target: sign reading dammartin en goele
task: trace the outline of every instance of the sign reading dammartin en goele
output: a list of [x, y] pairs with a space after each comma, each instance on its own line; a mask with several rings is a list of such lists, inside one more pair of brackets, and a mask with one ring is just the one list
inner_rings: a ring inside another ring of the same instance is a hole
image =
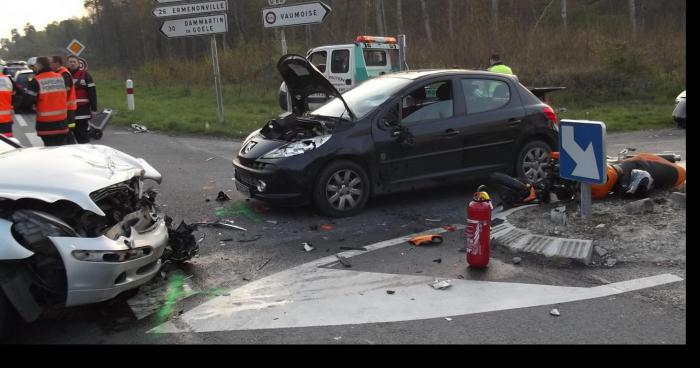
[[223, 33], [228, 32], [228, 25], [227, 16], [225, 13], [215, 15], [178, 19], [168, 20], [163, 23], [160, 29], [162, 34], [169, 38], [180, 37], [204, 35]]

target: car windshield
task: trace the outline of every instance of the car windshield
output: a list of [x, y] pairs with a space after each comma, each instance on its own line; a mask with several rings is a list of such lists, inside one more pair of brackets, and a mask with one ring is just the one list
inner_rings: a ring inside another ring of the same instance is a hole
[[[382, 104], [394, 95], [398, 91], [412, 82], [410, 79], [391, 77], [381, 77], [379, 78], [371, 79], [346, 92], [342, 95], [349, 107], [356, 116], [357, 119], [361, 119], [378, 106]], [[334, 99], [311, 113], [312, 115], [336, 117], [340, 118], [347, 114], [346, 109], [339, 97]]]

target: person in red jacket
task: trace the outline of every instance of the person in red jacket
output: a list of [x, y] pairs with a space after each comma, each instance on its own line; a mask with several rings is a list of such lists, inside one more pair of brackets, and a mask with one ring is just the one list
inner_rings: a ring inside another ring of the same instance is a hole
[[37, 134], [44, 142], [44, 146], [57, 146], [66, 144], [67, 136], [69, 132], [67, 124], [67, 96], [66, 85], [62, 76], [51, 69], [50, 65], [50, 61], [48, 57], [38, 57], [36, 64], [37, 75], [30, 81], [25, 93], [31, 104], [35, 105], [36, 115], [36, 130]]
[[13, 124], [13, 108], [12, 99], [14, 92], [15, 86], [11, 78], [5, 75], [0, 75], [0, 134], [9, 137], [13, 136], [12, 130]]
[[89, 143], [90, 139], [88, 133], [89, 122], [97, 113], [97, 97], [95, 84], [91, 75], [85, 70], [80, 68], [80, 62], [78, 57], [74, 56], [69, 56], [67, 61], [68, 67], [72, 74], [73, 82], [75, 86], [77, 107], [75, 120], [76, 124], [76, 128], [74, 129], [75, 137], [78, 143]]

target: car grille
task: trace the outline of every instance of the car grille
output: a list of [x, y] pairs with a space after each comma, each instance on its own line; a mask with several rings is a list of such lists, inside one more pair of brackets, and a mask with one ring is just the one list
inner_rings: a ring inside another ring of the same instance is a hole
[[254, 187], [256, 185], [255, 182], [256, 181], [254, 177], [248, 174], [238, 170], [235, 171], [235, 176], [236, 180], [249, 186], [253, 186]]
[[264, 170], [268, 165], [267, 163], [259, 162], [252, 160], [241, 158], [239, 158], [239, 161], [242, 166], [248, 167], [257, 170]]

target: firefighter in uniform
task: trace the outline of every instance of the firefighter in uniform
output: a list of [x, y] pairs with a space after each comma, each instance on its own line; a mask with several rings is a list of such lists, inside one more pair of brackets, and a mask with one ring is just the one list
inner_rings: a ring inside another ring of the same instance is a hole
[[0, 75], [0, 135], [3, 135], [7, 137], [12, 137], [13, 111], [12, 97], [14, 90], [14, 84], [11, 78], [5, 75]]
[[67, 139], [67, 143], [71, 144], [75, 143], [74, 130], [76, 125], [75, 123], [75, 119], [77, 107], [76, 98], [76, 93], [71, 72], [63, 65], [63, 58], [60, 56], [51, 56], [50, 63], [51, 69], [62, 76], [66, 85], [67, 99], [67, 125], [70, 130]]
[[97, 102], [96, 87], [91, 75], [85, 70], [80, 68], [80, 63], [78, 57], [74, 56], [68, 56], [68, 67], [72, 73], [73, 82], [75, 87], [76, 95], [77, 108], [75, 120], [76, 124], [76, 128], [74, 129], [75, 137], [78, 143], [89, 143], [90, 139], [88, 134], [89, 120], [97, 114]]
[[66, 85], [62, 76], [51, 69], [49, 57], [38, 57], [36, 62], [37, 74], [30, 82], [25, 92], [30, 102], [35, 105], [36, 115], [36, 130], [37, 134], [44, 142], [44, 146], [59, 146], [65, 144], [69, 130], [66, 123], [67, 117], [67, 96]]

